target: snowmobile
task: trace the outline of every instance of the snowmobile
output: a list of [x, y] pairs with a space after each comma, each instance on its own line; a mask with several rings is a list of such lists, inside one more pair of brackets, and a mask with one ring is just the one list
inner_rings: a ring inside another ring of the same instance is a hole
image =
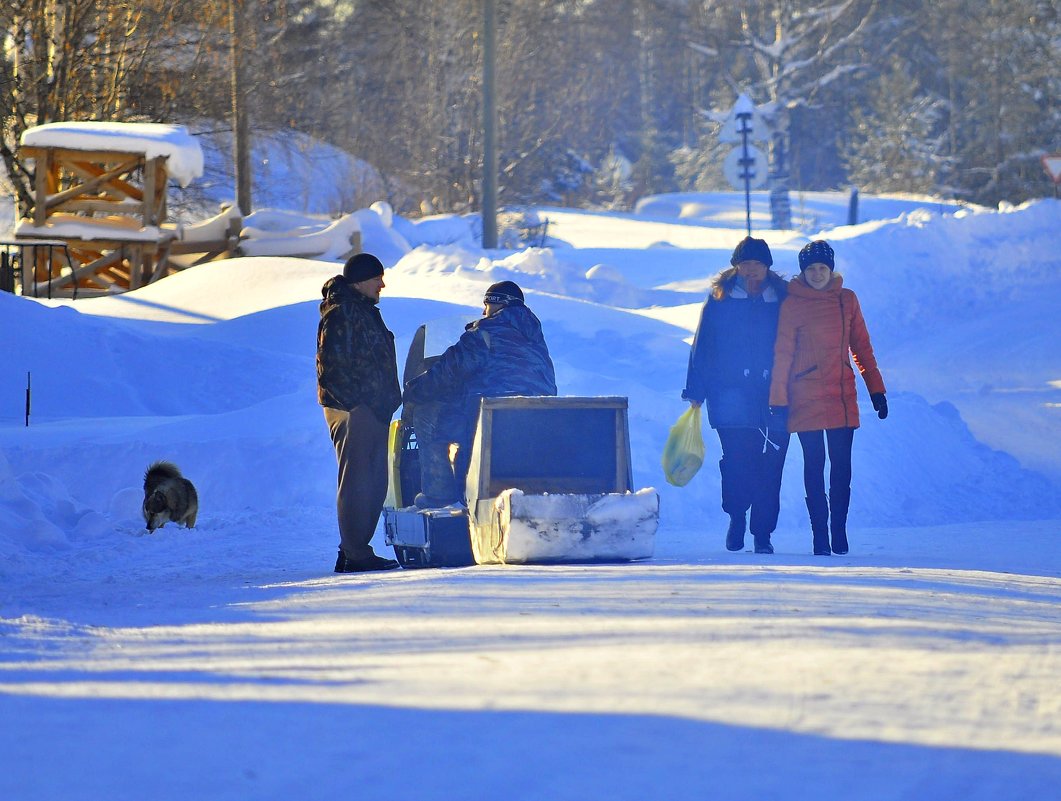
[[[404, 568], [500, 564], [612, 562], [651, 558], [659, 516], [659, 495], [652, 487], [634, 491], [631, 468], [627, 397], [537, 397], [482, 397], [470, 451], [463, 503], [436, 509], [418, 509], [411, 504], [421, 485], [414, 424], [392, 421], [390, 436], [390, 487], [384, 517], [386, 541]], [[439, 356], [431, 354], [433, 338], [426, 324], [414, 334], [404, 372], [406, 381], [428, 368]]]

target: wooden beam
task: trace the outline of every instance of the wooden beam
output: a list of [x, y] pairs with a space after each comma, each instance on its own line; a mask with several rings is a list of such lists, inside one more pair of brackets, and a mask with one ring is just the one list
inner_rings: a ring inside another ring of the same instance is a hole
[[37, 158], [49, 152], [53, 158], [62, 161], [70, 161], [93, 162], [103, 164], [115, 164], [135, 158], [143, 159], [145, 154], [127, 151], [80, 150], [69, 148], [26, 146], [20, 148], [20, 153], [29, 158]]
[[156, 197], [157, 159], [151, 159], [145, 161], [144, 168], [143, 199], [142, 208], [142, 225], [145, 227], [154, 225], [154, 209]]
[[[93, 179], [99, 174], [99, 169], [88, 170], [85, 166], [70, 162], [66, 162], [63, 167], [70, 173], [79, 175], [83, 178], [88, 180]], [[105, 185], [99, 188], [99, 196], [113, 199], [115, 202], [128, 199], [130, 196], [116, 187]]]
[[55, 212], [63, 211], [76, 212], [96, 212], [111, 215], [133, 216], [143, 214], [144, 203], [130, 203], [122, 201], [97, 199], [95, 200], [72, 200], [66, 201], [51, 210]]
[[[51, 208], [67, 200], [96, 191], [102, 184], [112, 184], [117, 188], [127, 187], [134, 189], [130, 184], [113, 180], [139, 167], [140, 160], [136, 159], [104, 172], [99, 173], [93, 178], [80, 185], [72, 187], [47, 198], [47, 207]], [[127, 196], [133, 196], [126, 191]]]
[[74, 270], [74, 275], [78, 278], [84, 277], [87, 273], [95, 273], [109, 266], [122, 259], [124, 255], [123, 251], [119, 248], [102, 254], [99, 258]]
[[51, 152], [47, 151], [35, 160], [35, 168], [34, 225], [41, 226], [46, 225], [48, 186], [48, 175], [51, 163]]
[[53, 289], [60, 289], [66, 286], [72, 286], [84, 278], [98, 278], [106, 285], [114, 285], [113, 281], [97, 274], [97, 270], [105, 266], [110, 262], [121, 258], [121, 251], [116, 251], [105, 255], [89, 264], [83, 265], [73, 270], [70, 274], [56, 277], [45, 282], [44, 286]]
[[187, 241], [182, 240], [174, 241], [170, 247], [170, 252], [175, 255], [181, 255], [197, 253], [219, 253], [227, 251], [231, 249], [231, 240], [225, 239], [219, 239], [215, 240]]
[[[112, 191], [120, 197], [127, 197], [137, 200], [143, 200], [142, 190], [130, 183], [117, 179], [113, 179], [100, 188], [100, 192]], [[75, 171], [87, 178], [94, 178], [104, 172], [102, 168], [87, 162], [64, 162], [63, 166], [71, 172]]]
[[64, 241], [70, 249], [78, 248], [85, 248], [98, 251], [131, 246], [142, 246], [149, 252], [154, 253], [159, 247], [173, 239], [175, 234], [169, 231], [163, 231], [157, 239], [150, 239], [114, 236], [89, 239], [77, 237], [33, 237], [22, 234], [18, 238], [20, 243], [32, 244], [35, 238], [50, 241]]
[[[166, 220], [167, 212], [167, 183], [168, 177], [167, 158], [159, 156], [154, 159], [156, 166], [156, 183], [155, 196], [149, 200], [152, 204], [154, 225], [159, 225]], [[145, 195], [145, 203], [148, 199]]]
[[168, 259], [171, 245], [167, 242], [159, 249], [155, 263], [146, 282], [147, 284], [151, 284], [167, 275], [169, 267]]

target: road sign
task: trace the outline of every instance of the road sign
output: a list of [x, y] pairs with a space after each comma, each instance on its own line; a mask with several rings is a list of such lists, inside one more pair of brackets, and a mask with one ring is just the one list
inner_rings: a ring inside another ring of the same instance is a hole
[[1051, 179], [1056, 184], [1061, 184], [1061, 154], [1050, 154], [1041, 156], [1041, 161], [1044, 169]]
[[741, 94], [724, 121], [718, 134], [719, 141], [726, 142], [741, 143], [746, 133], [749, 141], [769, 142], [770, 136], [769, 127], [756, 107], [746, 95]]
[[766, 155], [755, 146], [749, 145], [747, 149], [747, 159], [745, 160], [743, 147], [738, 146], [731, 151], [723, 162], [723, 175], [734, 189], [741, 190], [746, 189], [745, 178], [747, 178], [747, 189], [754, 189], [762, 187], [766, 182], [768, 175], [768, 161]]

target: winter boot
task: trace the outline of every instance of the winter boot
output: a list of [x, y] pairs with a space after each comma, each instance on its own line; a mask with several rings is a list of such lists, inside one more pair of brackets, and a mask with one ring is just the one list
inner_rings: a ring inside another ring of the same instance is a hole
[[754, 552], [757, 554], [773, 554], [774, 550], [771, 541], [771, 534], [753, 534], [754, 540]]
[[734, 552], [743, 550], [744, 546], [744, 538], [746, 527], [746, 518], [744, 513], [739, 515], [731, 514], [726, 540], [726, 549]]
[[358, 560], [348, 559], [340, 546], [334, 572], [340, 573], [366, 572], [396, 569], [400, 566], [399, 562], [374, 554]]
[[819, 496], [805, 498], [810, 518], [813, 538], [813, 555], [831, 555], [829, 539], [829, 510], [828, 501], [824, 494]]
[[833, 553], [841, 555], [847, 554], [849, 549], [846, 527], [850, 497], [850, 487], [841, 489], [830, 489], [829, 499], [831, 510], [831, 548]]
[[461, 499], [460, 498], [448, 456], [449, 442], [435, 442], [425, 447], [426, 443], [421, 444], [419, 451], [421, 474], [421, 492], [414, 498], [414, 505], [420, 509], [444, 507]]

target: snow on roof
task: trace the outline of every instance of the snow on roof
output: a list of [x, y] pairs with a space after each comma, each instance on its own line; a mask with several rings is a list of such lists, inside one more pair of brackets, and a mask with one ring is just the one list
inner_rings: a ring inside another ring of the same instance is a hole
[[27, 129], [20, 140], [22, 146], [53, 147], [81, 150], [94, 150], [141, 153], [147, 158], [167, 157], [167, 168], [170, 175], [184, 187], [203, 174], [203, 154], [199, 143], [184, 126], [153, 123], [129, 123], [90, 121], [50, 123]]

